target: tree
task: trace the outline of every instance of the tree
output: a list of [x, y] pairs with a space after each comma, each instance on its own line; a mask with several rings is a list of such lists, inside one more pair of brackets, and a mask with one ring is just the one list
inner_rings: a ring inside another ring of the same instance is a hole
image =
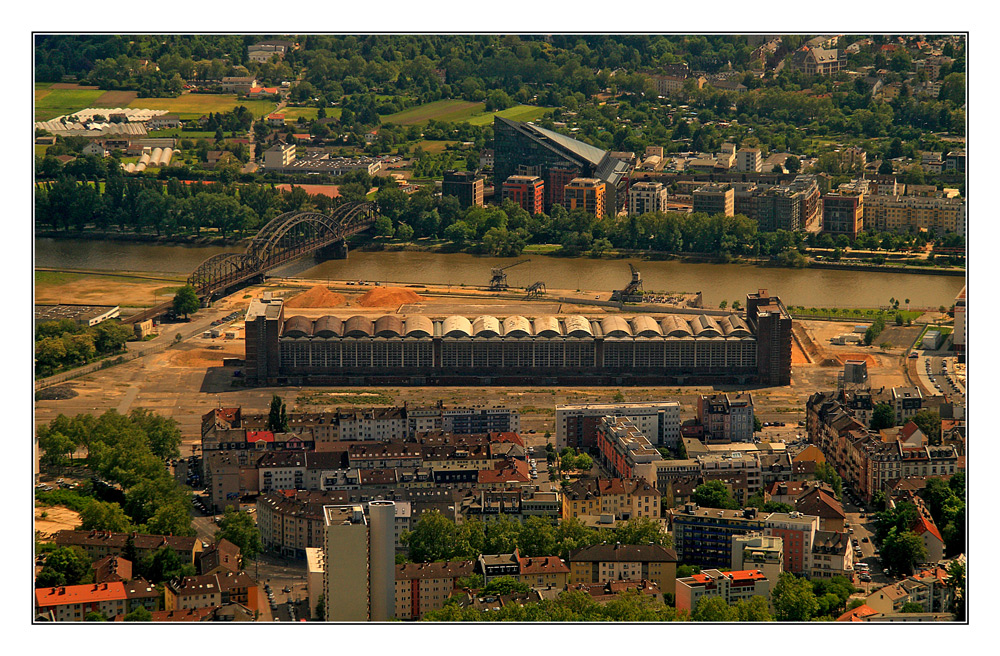
[[320, 593], [315, 611], [316, 617], [320, 619], [325, 619], [325, 596], [321, 593]]
[[690, 619], [694, 621], [717, 622], [730, 622], [739, 620], [737, 609], [730, 606], [722, 597], [712, 595], [699, 598], [693, 611]]
[[704, 507], [726, 509], [738, 509], [739, 505], [733, 498], [730, 491], [722, 481], [714, 480], [697, 486], [692, 495], [692, 500], [698, 505]]
[[62, 547], [49, 552], [46, 556], [43, 568], [36, 578], [35, 587], [54, 587], [68, 585], [76, 585], [84, 582], [90, 571], [90, 561], [82, 551], [69, 547]]
[[410, 557], [414, 562], [429, 562], [449, 560], [454, 552], [457, 535], [455, 523], [438, 511], [431, 511], [422, 514], [412, 530], [404, 533], [401, 538], [408, 548]]
[[667, 547], [672, 547], [672, 539], [670, 535], [663, 531], [662, 527], [657, 521], [647, 517], [630, 519], [616, 527], [613, 532], [613, 541], [629, 545], [645, 545], [652, 544]]
[[407, 223], [400, 223], [396, 229], [395, 236], [398, 240], [406, 242], [411, 241], [415, 232]]
[[531, 588], [527, 584], [520, 582], [512, 577], [508, 576], [502, 576], [492, 580], [482, 588], [481, 594], [486, 595], [492, 595], [525, 594], [530, 592]]
[[883, 563], [891, 572], [902, 575], [908, 575], [912, 573], [914, 566], [926, 560], [927, 552], [921, 538], [910, 530], [900, 532], [894, 526], [881, 544], [881, 558]]
[[173, 299], [173, 309], [176, 314], [183, 315], [186, 319], [189, 314], [197, 312], [201, 304], [196, 292], [191, 285], [186, 285], [178, 290]]
[[152, 621], [152, 615], [150, 611], [144, 607], [140, 606], [124, 616], [124, 622], [148, 622]]
[[871, 421], [871, 430], [876, 431], [896, 426], [896, 418], [894, 409], [889, 403], [879, 403], [873, 409]]
[[924, 607], [920, 603], [914, 602], [906, 602], [902, 607], [900, 612], [905, 613], [920, 613], [925, 611]]
[[100, 530], [121, 533], [126, 533], [132, 531], [132, 525], [129, 518], [118, 503], [111, 503], [92, 500], [80, 511], [81, 530]]
[[227, 506], [219, 522], [220, 529], [215, 536], [216, 540], [226, 539], [230, 542], [239, 547], [243, 558], [255, 558], [263, 549], [259, 530], [252, 515], [246, 512], [236, 510], [231, 506]]
[[791, 155], [786, 158], [784, 165], [790, 174], [796, 174], [800, 171], [801, 167], [801, 163], [799, 159], [795, 155]]
[[279, 433], [287, 432], [288, 428], [288, 424], [285, 404], [279, 395], [273, 394], [269, 410], [268, 423], [268, 431]]
[[78, 446], [73, 439], [57, 430], [51, 430], [45, 426], [38, 428], [37, 437], [37, 445], [44, 453], [40, 460], [42, 465], [52, 465], [57, 466], [65, 464], [69, 455], [70, 459]]
[[927, 437], [930, 444], [935, 446], [941, 444], [941, 418], [938, 413], [930, 410], [922, 410], [913, 416], [912, 420]]
[[747, 600], [740, 600], [735, 606], [738, 621], [743, 622], [767, 622], [775, 620], [770, 612], [769, 603], [766, 597], [758, 596], [754, 596]]
[[521, 528], [518, 542], [522, 555], [530, 557], [537, 557], [553, 555], [556, 551], [556, 532], [552, 524], [546, 518], [535, 516], [527, 518]]
[[811, 585], [808, 580], [801, 579], [790, 573], [782, 573], [771, 595], [771, 601], [775, 611], [775, 619], [779, 621], [810, 621], [819, 607]]
[[760, 419], [759, 419], [755, 413], [753, 416], [754, 432], [758, 432], [763, 429], [763, 425]]
[[175, 578], [195, 575], [194, 566], [189, 562], [183, 562], [177, 552], [167, 546], [163, 546], [155, 552], [147, 556], [140, 564], [139, 568], [144, 578], [153, 583], [160, 583]]
[[96, 611], [92, 611], [85, 616], [84, 621], [87, 622], [105, 622], [109, 620], [103, 613]]
[[456, 589], [462, 590], [466, 589], [471, 590], [480, 590], [485, 584], [484, 577], [480, 574], [475, 573], [468, 576], [458, 578], [455, 585]]
[[829, 462], [817, 463], [815, 474], [817, 480], [830, 484], [834, 491], [835, 497], [838, 501], [842, 499], [842, 480], [834, 467]]

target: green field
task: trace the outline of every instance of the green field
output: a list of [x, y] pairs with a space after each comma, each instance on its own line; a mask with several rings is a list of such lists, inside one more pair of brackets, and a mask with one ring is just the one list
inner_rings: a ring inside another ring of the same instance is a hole
[[551, 110], [549, 108], [526, 105], [518, 105], [498, 112], [491, 112], [470, 118], [467, 122], [474, 125], [483, 125], [492, 123], [494, 116], [500, 116], [511, 120], [522, 121], [533, 121], [542, 117], [547, 112]]
[[35, 88], [35, 121], [45, 121], [60, 116], [69, 114], [95, 105], [95, 101], [106, 92], [100, 90], [78, 89], [67, 89]]
[[257, 117], [268, 115], [276, 106], [275, 102], [260, 100], [241, 100], [234, 94], [185, 94], [176, 98], [138, 98], [130, 103], [128, 107], [132, 108], [164, 110], [177, 115], [183, 120], [197, 119], [210, 112], [228, 112], [239, 105], [245, 106]]
[[170, 128], [168, 129], [155, 130], [147, 132], [149, 137], [170, 137], [180, 139], [190, 139], [194, 140], [202, 138], [210, 139], [214, 139], [215, 135], [215, 131], [185, 131], [179, 128]]
[[[318, 108], [312, 107], [286, 107], [280, 111], [285, 117], [286, 123], [294, 123], [299, 117], [303, 117], [308, 120], [314, 120], [318, 118]], [[339, 118], [343, 108], [337, 108], [327, 108], [326, 113], [328, 118]]]
[[438, 121], [455, 123], [466, 122], [476, 125], [483, 125], [491, 123], [495, 115], [514, 120], [533, 120], [539, 118], [548, 110], [544, 108], [526, 105], [518, 105], [499, 112], [486, 112], [484, 103], [458, 100], [441, 100], [405, 110], [394, 114], [382, 117], [381, 122], [401, 125], [422, 124], [432, 119]]
[[433, 154], [437, 154], [445, 151], [447, 147], [459, 143], [456, 141], [430, 141], [424, 140], [414, 144], [413, 149], [420, 148], [425, 152]]

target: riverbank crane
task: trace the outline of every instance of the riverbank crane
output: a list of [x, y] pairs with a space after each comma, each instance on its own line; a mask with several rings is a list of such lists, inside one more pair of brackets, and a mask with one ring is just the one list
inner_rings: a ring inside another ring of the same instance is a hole
[[530, 259], [525, 259], [503, 267], [493, 267], [491, 271], [491, 278], [489, 286], [489, 291], [502, 291], [508, 289], [506, 269], [507, 270], [525, 263], [530, 262]]

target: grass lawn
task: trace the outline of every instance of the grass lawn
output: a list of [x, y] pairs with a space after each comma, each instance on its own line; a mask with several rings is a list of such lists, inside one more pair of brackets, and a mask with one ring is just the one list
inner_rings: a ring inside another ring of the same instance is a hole
[[184, 94], [176, 98], [138, 98], [128, 105], [133, 108], [164, 110], [177, 115], [183, 120], [195, 119], [210, 112], [228, 112], [239, 105], [245, 106], [257, 117], [270, 113], [276, 107], [276, 103], [269, 101], [240, 99], [234, 94]]
[[94, 106], [96, 100], [106, 92], [100, 90], [78, 89], [41, 89], [35, 88], [35, 121], [45, 121], [59, 116], [71, 114], [77, 111]]
[[432, 119], [445, 122], [466, 122], [476, 125], [483, 125], [491, 123], [496, 115], [513, 120], [527, 121], [539, 118], [550, 109], [526, 105], [518, 105], [499, 112], [487, 112], [484, 104], [453, 99], [437, 101], [402, 111], [398, 113], [382, 117], [382, 122], [400, 125], [421, 124]]
[[549, 254], [561, 250], [561, 245], [555, 244], [530, 244], [525, 247], [522, 253]]
[[49, 147], [49, 145], [39, 145], [37, 143], [34, 147], [34, 154], [40, 157], [44, 157], [45, 152]]
[[413, 149], [419, 147], [425, 152], [432, 154], [444, 152], [448, 146], [459, 143], [456, 141], [431, 141], [423, 140], [425, 141], [420, 141], [414, 144]]
[[[308, 120], [316, 120], [319, 109], [315, 107], [286, 107], [281, 112], [285, 117], [286, 123], [294, 123], [299, 117], [303, 117]], [[342, 112], [342, 108], [326, 108], [326, 114], [328, 118], [339, 118]]]
[[381, 117], [381, 122], [405, 125], [425, 123], [432, 119], [436, 120], [453, 122], [466, 119], [477, 111], [483, 111], [484, 104], [459, 100], [441, 100], [414, 107], [394, 114]]
[[48, 89], [54, 84], [51, 82], [34, 82], [34, 90], [41, 90]]
[[[789, 312], [799, 315], [808, 315], [822, 317], [837, 317], [846, 320], [857, 320], [867, 322], [873, 322], [880, 310], [873, 308], [855, 308], [851, 309], [845, 308], [824, 308], [788, 306]], [[913, 320], [921, 316], [922, 312], [918, 311], [899, 309], [898, 313], [902, 315], [904, 321]], [[891, 310], [884, 311], [886, 326], [895, 325], [895, 316], [897, 311]]]
[[481, 115], [470, 118], [467, 122], [474, 125], [483, 125], [493, 123], [493, 117], [497, 115], [511, 120], [522, 121], [533, 121], [542, 117], [547, 112], [552, 110], [549, 108], [526, 105], [519, 105], [497, 112], [486, 112]]
[[149, 137], [171, 137], [179, 139], [190, 139], [195, 140], [201, 138], [214, 139], [215, 131], [185, 131], [179, 128], [166, 128], [168, 129], [155, 130], [147, 132]]

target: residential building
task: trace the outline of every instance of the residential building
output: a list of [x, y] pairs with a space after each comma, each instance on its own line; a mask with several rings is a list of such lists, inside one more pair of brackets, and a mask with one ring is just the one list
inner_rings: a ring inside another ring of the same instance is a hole
[[784, 558], [782, 538], [775, 536], [767, 536], [760, 533], [749, 533], [741, 535], [734, 535], [732, 539], [732, 554], [730, 570], [739, 571], [751, 569], [762, 572], [772, 587], [776, 586], [780, 576], [784, 571]]
[[426, 563], [409, 563], [395, 565], [395, 618], [399, 620], [419, 620], [425, 613], [442, 608], [457, 588], [457, 583], [460, 578], [468, 577], [474, 573], [475, 560]]
[[565, 488], [562, 495], [562, 519], [608, 514], [614, 515], [616, 519], [627, 520], [635, 518], [659, 519], [661, 493], [652, 485], [643, 479], [599, 478], [595, 479], [578, 479]]
[[507, 577], [518, 579], [520, 571], [519, 552], [516, 547], [513, 553], [497, 554], [480, 554], [476, 561], [475, 568], [475, 572], [481, 574], [486, 584], [495, 578]]
[[773, 386], [790, 384], [791, 358], [791, 317], [778, 296], [769, 296], [766, 289], [760, 289], [757, 294], [748, 294], [746, 301], [746, 322], [757, 336], [757, 358], [758, 376], [763, 384]]
[[264, 169], [269, 171], [273, 170], [280, 171], [291, 165], [296, 160], [296, 146], [293, 144], [288, 144], [281, 142], [277, 142], [263, 152], [263, 165]]
[[704, 213], [710, 216], [720, 215], [727, 216], [734, 216], [734, 191], [732, 185], [720, 183], [710, 183], [695, 189], [693, 193], [693, 205], [695, 213]]
[[699, 397], [697, 407], [697, 417], [704, 427], [705, 443], [752, 442], [754, 432], [754, 410], [752, 394], [748, 393], [703, 395]]
[[223, 91], [238, 94], [248, 94], [251, 90], [257, 86], [257, 80], [252, 76], [232, 76], [222, 78], [220, 85]]
[[846, 193], [839, 190], [823, 196], [823, 232], [833, 235], [846, 235], [853, 241], [862, 230], [864, 225], [863, 218], [865, 197], [864, 193]]
[[517, 578], [519, 582], [537, 588], [564, 589], [569, 582], [570, 570], [566, 563], [556, 556], [530, 557], [518, 556], [519, 569]]
[[698, 574], [677, 579], [676, 584], [676, 606], [678, 610], [693, 611], [702, 597], [720, 597], [729, 605], [758, 596], [770, 599], [771, 583], [764, 574], [756, 569], [724, 572], [714, 569], [707, 569]]
[[918, 387], [892, 387], [890, 395], [891, 403], [895, 413], [897, 424], [904, 424], [912, 419], [917, 413], [921, 411], [923, 404], [923, 395]]
[[516, 174], [537, 175], [543, 179], [546, 196], [545, 203], [546, 211], [551, 211], [551, 206], [556, 203], [569, 207], [563, 197], [563, 187], [574, 178], [596, 178], [605, 183], [604, 204], [607, 214], [614, 216], [624, 209], [626, 203], [625, 186], [629, 166], [603, 150], [550, 130], [531, 124], [494, 117], [494, 167], [496, 180], [505, 180]]
[[628, 195], [628, 215], [633, 216], [653, 212], [667, 212], [668, 190], [661, 182], [640, 181], [632, 183], [629, 188]]
[[569, 553], [570, 583], [606, 583], [612, 581], [628, 581], [645, 580], [656, 582], [663, 594], [673, 595], [675, 591], [676, 569], [679, 555], [672, 549], [655, 545], [641, 545], [601, 544], [576, 549]]
[[851, 580], [854, 573], [854, 552], [849, 534], [845, 531], [838, 531], [816, 530], [814, 537], [808, 574], [809, 578], [830, 578], [836, 576], [843, 576]]
[[671, 510], [670, 515], [674, 545], [678, 559], [685, 564], [697, 565], [703, 568], [712, 567], [730, 567], [732, 556], [732, 543], [734, 536], [763, 531], [763, 520], [758, 517], [756, 508], [748, 508], [744, 510], [727, 510], [708, 508], [699, 508], [695, 503], [688, 503], [682, 508]]
[[737, 151], [736, 166], [735, 170], [738, 172], [751, 172], [758, 173], [762, 171], [762, 162], [761, 151], [757, 148], [742, 148]]
[[164, 587], [164, 598], [165, 610], [185, 610], [195, 608], [218, 607], [222, 602], [222, 592], [217, 575], [188, 576], [170, 581]]
[[783, 542], [785, 571], [806, 576], [811, 571], [812, 563], [812, 550], [820, 522], [818, 517], [805, 515], [794, 511], [789, 513], [772, 513], [763, 519], [764, 535], [781, 537]]
[[566, 592], [579, 591], [589, 594], [595, 602], [602, 605], [617, 600], [622, 593], [636, 592], [645, 597], [650, 598], [656, 603], [667, 603], [657, 583], [650, 581], [610, 581], [603, 583], [573, 583], [566, 585]]
[[967, 307], [966, 288], [964, 285], [962, 289], [955, 300], [954, 310], [953, 344], [957, 359], [959, 363], [966, 363], [966, 315]]
[[198, 559], [198, 570], [200, 574], [204, 575], [228, 572], [239, 572], [241, 568], [241, 549], [223, 537], [205, 548]]
[[87, 615], [92, 612], [101, 613], [107, 617], [128, 613], [127, 597], [124, 583], [119, 581], [79, 585], [39, 588], [35, 588], [35, 614], [50, 613], [54, 620], [59, 622], [84, 621]]
[[92, 563], [90, 568], [94, 570], [94, 581], [97, 583], [114, 582], [124, 582], [132, 579], [132, 562], [124, 558], [117, 555], [110, 555]]
[[267, 125], [271, 127], [284, 128], [285, 126], [285, 114], [274, 113], [267, 116], [266, 121]]
[[504, 182], [502, 188], [502, 200], [510, 200], [532, 215], [544, 212], [544, 182], [539, 176], [513, 175]]
[[[182, 124], [180, 117], [174, 114], [166, 114], [162, 115], [150, 117], [146, 124], [147, 130], [156, 130], [168, 128], [180, 128]], [[125, 150], [125, 147], [120, 150]]]
[[325, 604], [325, 621], [389, 621], [395, 614], [395, 551], [393, 541], [394, 508], [392, 501], [374, 501], [369, 504], [367, 516], [361, 504], [342, 506], [324, 506], [325, 531], [324, 542], [325, 567], [323, 584]]
[[793, 501], [795, 510], [807, 516], [815, 516], [820, 518], [820, 529], [826, 531], [841, 532], [845, 530], [846, 517], [842, 504], [820, 487], [810, 487]]
[[58, 547], [80, 547], [92, 561], [113, 555], [121, 555], [130, 541], [135, 550], [137, 560], [141, 561], [150, 556], [161, 548], [167, 547], [176, 552], [182, 563], [195, 564], [196, 557], [202, 550], [201, 541], [194, 537], [168, 536], [133, 533], [117, 533], [96, 530], [86, 531], [61, 530], [53, 536], [53, 540]]
[[702, 482], [720, 480], [728, 487], [737, 501], [742, 504], [748, 501], [749, 497], [763, 488], [763, 481], [760, 457], [756, 452], [733, 451], [729, 453], [700, 454], [695, 457], [700, 467], [700, 478]]
[[564, 188], [564, 202], [567, 210], [580, 209], [600, 219], [605, 216], [606, 208], [606, 185], [602, 180], [595, 178], [585, 178], [579, 177], [571, 180]]
[[467, 208], [473, 206], [481, 207], [484, 203], [484, 190], [485, 178], [474, 171], [462, 171], [450, 170], [445, 171], [442, 186], [442, 196], [456, 196], [462, 207]]
[[932, 235], [940, 236], [948, 233], [965, 234], [966, 202], [964, 198], [958, 197], [904, 195], [892, 195], [866, 196], [863, 209], [864, 221], [867, 230], [878, 232], [912, 233], [924, 231]]
[[846, 51], [835, 49], [826, 49], [815, 47], [804, 46], [792, 54], [792, 67], [809, 75], [815, 75], [832, 76], [847, 67], [847, 60]]
[[601, 418], [607, 416], [628, 418], [643, 434], [653, 439], [656, 445], [676, 448], [680, 435], [680, 403], [673, 401], [641, 403], [613, 403], [566, 405], [556, 407], [556, 426], [555, 445], [558, 451], [567, 446], [577, 449], [585, 449], [596, 446], [597, 428]]
[[636, 465], [652, 463], [664, 459], [650, 443], [647, 437], [626, 417], [602, 417], [597, 428], [597, 447], [600, 453], [601, 462], [617, 476], [623, 478], [633, 478]]

